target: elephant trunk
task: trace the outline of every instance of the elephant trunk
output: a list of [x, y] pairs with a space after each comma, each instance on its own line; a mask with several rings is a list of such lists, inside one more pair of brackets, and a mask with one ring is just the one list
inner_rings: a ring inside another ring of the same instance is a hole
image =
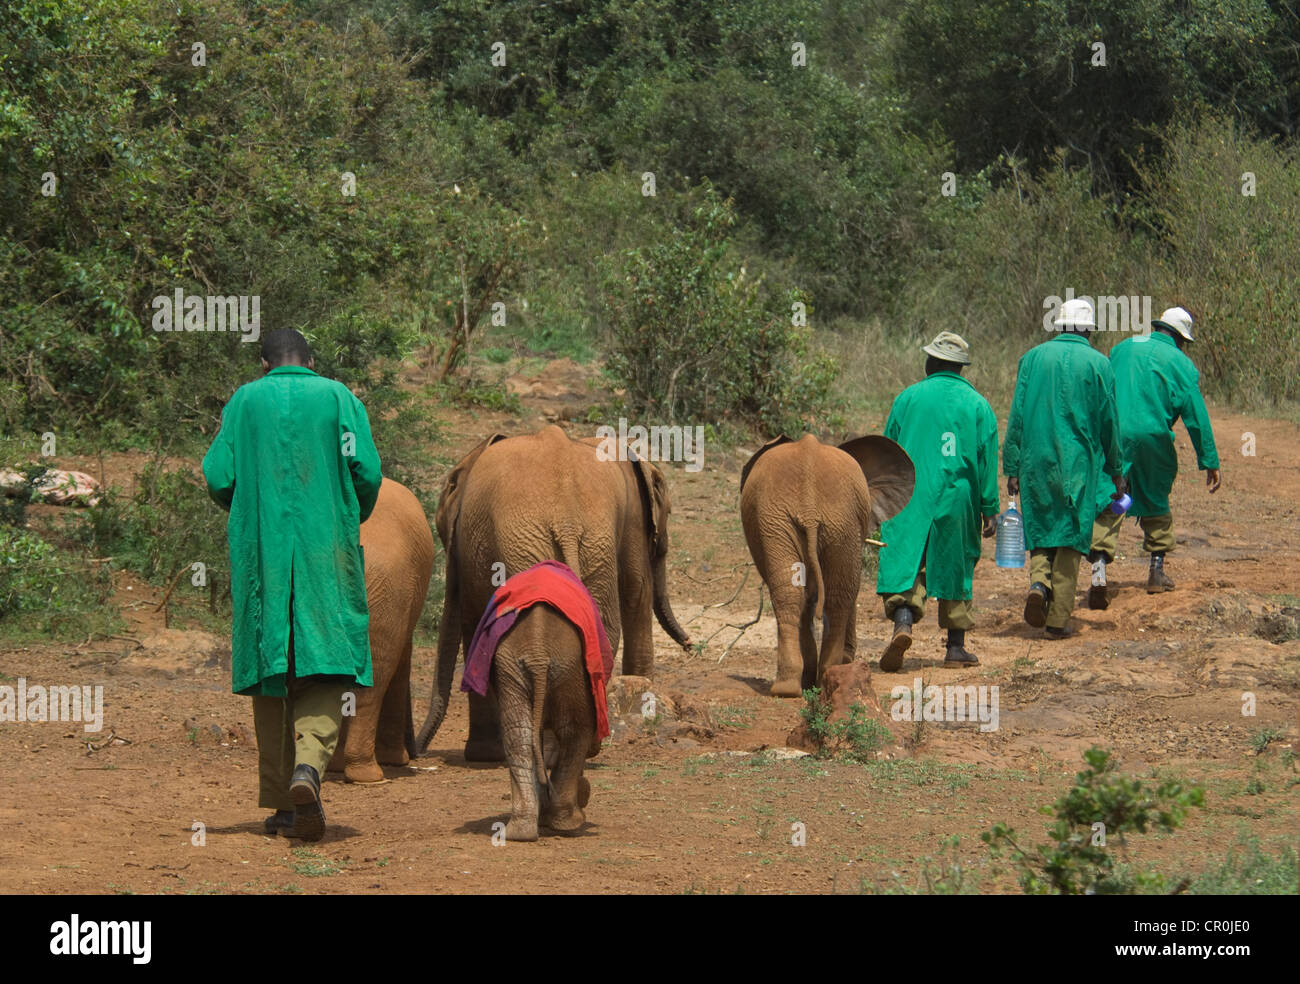
[[683, 648], [692, 646], [692, 640], [676, 619], [670, 604], [667, 587], [666, 556], [661, 555], [653, 562], [653, 610], [659, 624], [670, 637]]
[[449, 706], [451, 686], [461, 642], [460, 622], [457, 602], [453, 597], [449, 586], [440, 623], [438, 642], [438, 654], [428, 714], [415, 741], [416, 754], [423, 754], [441, 725]]

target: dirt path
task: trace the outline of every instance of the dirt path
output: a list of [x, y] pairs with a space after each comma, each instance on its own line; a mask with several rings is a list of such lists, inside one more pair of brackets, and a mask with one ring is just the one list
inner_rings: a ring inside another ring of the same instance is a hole
[[[941, 633], [929, 612], [900, 675], [874, 674], [872, 686], [888, 707], [890, 687], [913, 681], [999, 686], [1000, 728], [985, 734], [971, 724], [900, 725], [904, 756], [868, 766], [773, 756], [798, 720], [798, 702], [763, 697], [774, 668], [775, 627], [769, 612], [720, 659], [737, 630], [723, 629], [698, 657], [677, 653], [659, 631], [655, 690], [672, 712], [652, 723], [629, 711], [616, 718], [613, 742], [588, 767], [594, 791], [583, 836], [494, 846], [491, 826], [508, 815], [509, 785], [504, 769], [466, 765], [460, 752], [467, 726], [464, 699], [457, 699], [430, 753], [376, 788], [328, 782], [324, 794], [332, 832], [317, 846], [262, 836], [250, 701], [229, 694], [229, 639], [162, 628], [152, 605], [161, 592], [126, 576], [118, 583], [131, 638], [0, 650], [0, 682], [103, 684], [104, 731], [88, 736], [79, 725], [33, 723], [0, 725], [6, 794], [0, 805], [0, 892], [846, 892], [915, 889], [937, 871], [942, 840], [961, 837], [947, 857], [961, 861], [967, 890], [1015, 891], [1014, 876], [991, 865], [978, 834], [1002, 820], [1040, 841], [1048, 819], [1035, 812], [1063, 793], [1089, 744], [1108, 746], [1133, 775], [1183, 776], [1206, 786], [1206, 805], [1173, 837], [1150, 836], [1131, 846], [1133, 859], [1165, 871], [1195, 873], [1222, 858], [1244, 832], [1271, 846], [1290, 841], [1297, 826], [1294, 749], [1300, 684], [1300, 642], [1293, 638], [1300, 580], [1300, 435], [1293, 425], [1218, 411], [1213, 417], [1224, 464], [1224, 488], [1211, 498], [1197, 473], [1184, 471], [1173, 496], [1179, 544], [1168, 565], [1178, 591], [1148, 598], [1138, 531], [1126, 523], [1112, 577], [1122, 591], [1107, 612], [1077, 611], [1078, 636], [1049, 644], [1021, 622], [1025, 576], [981, 563], [974, 582], [978, 624], [969, 639], [982, 664], [968, 671], [942, 670]], [[707, 456], [701, 473], [671, 472], [674, 606], [697, 639], [752, 617], [757, 604], [756, 575], [737, 593], [747, 560], [737, 509], [738, 471], [746, 453]], [[571, 415], [572, 389], [527, 390], [526, 415], [458, 414], [447, 422], [461, 452], [493, 429], [516, 431]], [[859, 654], [874, 658], [888, 631], [868, 581], [859, 600]], [[413, 682], [419, 719], [431, 684], [433, 649], [418, 648]], [[1239, 455], [1244, 432], [1255, 434], [1256, 457]], [[1277, 734], [1259, 755], [1251, 742], [1270, 727]], [[1257, 716], [1242, 717], [1244, 693], [1254, 694]], [[97, 462], [69, 460], [61, 463], [98, 473]], [[1186, 436], [1179, 432], [1180, 459], [1192, 461]], [[87, 749], [114, 734], [129, 741]]]

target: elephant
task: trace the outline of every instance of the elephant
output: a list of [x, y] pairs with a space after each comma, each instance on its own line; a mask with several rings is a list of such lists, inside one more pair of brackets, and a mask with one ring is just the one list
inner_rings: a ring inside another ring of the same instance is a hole
[[359, 528], [364, 560], [373, 679], [372, 686], [355, 688], [355, 715], [345, 715], [330, 770], [343, 772], [348, 782], [380, 783], [385, 778], [379, 764], [405, 766], [416, 752], [410, 694], [410, 672], [414, 631], [423, 609], [434, 560], [434, 543], [427, 517], [417, 497], [404, 486], [385, 477], [370, 517]]
[[[744, 466], [741, 477], [741, 509], [743, 529], [752, 558], [769, 591], [778, 626], [777, 673], [769, 694], [793, 698], [819, 684], [827, 668], [853, 659], [856, 651], [856, 604], [862, 573], [862, 545], [869, 531], [903, 509], [912, 495], [915, 472], [910, 458], [897, 443], [878, 435], [857, 438], [835, 448], [808, 434], [796, 441], [782, 435], [765, 444]], [[820, 653], [814, 639], [813, 626], [824, 617]]]
[[[650, 676], [653, 672], [652, 614], [672, 639], [685, 648], [692, 642], [673, 614], [668, 595], [666, 564], [670, 497], [661, 471], [647, 460], [603, 460], [594, 441], [574, 441], [558, 427], [549, 426], [534, 434], [511, 437], [492, 434], [462, 459], [446, 478], [434, 523], [446, 554], [446, 588], [438, 641], [438, 654], [429, 711], [415, 744], [422, 753], [440, 726], [447, 710], [457, 655], [468, 644], [495, 588], [507, 578], [543, 560], [560, 560], [578, 575], [597, 604], [611, 646], [617, 653], [621, 637], [623, 673]], [[470, 725], [465, 760], [502, 762], [504, 755], [497, 708], [492, 698], [469, 694]]]
[[504, 751], [510, 774], [512, 795], [511, 816], [505, 827], [506, 840], [537, 841], [539, 824], [565, 835], [576, 835], [585, 821], [584, 809], [590, 798], [590, 785], [582, 775], [585, 760], [599, 752], [595, 709], [579, 631], [562, 614], [545, 604], [529, 606], [499, 643], [493, 662], [492, 679], [500, 710]]

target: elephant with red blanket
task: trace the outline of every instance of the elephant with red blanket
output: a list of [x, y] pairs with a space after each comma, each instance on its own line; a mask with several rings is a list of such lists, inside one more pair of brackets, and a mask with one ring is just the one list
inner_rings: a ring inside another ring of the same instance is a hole
[[[512, 811], [505, 833], [508, 840], [537, 840], [539, 823], [563, 834], [576, 833], [583, 825], [591, 788], [582, 775], [585, 759], [598, 753], [601, 740], [609, 734], [605, 687], [613, 672], [612, 651], [595, 601], [572, 570], [558, 561], [545, 561], [509, 578], [491, 597], [470, 643], [461, 690], [487, 697], [495, 690], [512, 790]], [[544, 734], [549, 740], [550, 748], [544, 748]], [[547, 779], [548, 760], [553, 766]]]

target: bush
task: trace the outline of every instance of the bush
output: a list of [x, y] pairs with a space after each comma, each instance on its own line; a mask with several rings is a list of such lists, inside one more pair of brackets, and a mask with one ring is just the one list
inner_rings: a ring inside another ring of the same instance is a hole
[[793, 305], [806, 303], [797, 292], [778, 299], [760, 281], [748, 278], [743, 264], [737, 271], [727, 233], [735, 221], [731, 205], [712, 196], [694, 212], [689, 226], [674, 230], [671, 240], [625, 252], [610, 264], [606, 281], [611, 374], [626, 388], [632, 409], [669, 422], [708, 421], [715, 426], [738, 421], [772, 432], [801, 432], [807, 418], [824, 408], [835, 369], [828, 358], [808, 356], [808, 330], [791, 325]]
[[809, 734], [817, 745], [816, 757], [822, 759], [841, 759], [862, 763], [875, 761], [875, 754], [892, 736], [880, 723], [869, 717], [862, 704], [855, 702], [850, 705], [848, 716], [838, 721], [830, 720], [832, 708], [829, 700], [823, 696], [821, 687], [803, 691], [804, 706], [800, 707], [800, 714]]
[[65, 555], [33, 533], [0, 524], [0, 621], [6, 624], [7, 632], [19, 625], [42, 636], [82, 637], [95, 630], [102, 631], [119, 620], [104, 605], [112, 589], [111, 576], [105, 566], [97, 564], [87, 571], [84, 560]]
[[[1093, 746], [1083, 756], [1089, 768], [1076, 774], [1075, 785], [1053, 805], [1058, 822], [1048, 829], [1049, 843], [1026, 851], [1016, 842], [1015, 831], [1001, 822], [980, 836], [997, 857], [1009, 850], [1019, 871], [1019, 883], [1026, 894], [1144, 894], [1166, 890], [1166, 879], [1156, 872], [1136, 870], [1126, 860], [1126, 833], [1145, 833], [1151, 825], [1165, 833], [1178, 829], [1189, 807], [1203, 805], [1203, 789], [1193, 786], [1187, 789], [1169, 780], [1152, 789], [1114, 774], [1115, 766], [1107, 751]], [[1119, 862], [1109, 840], [1113, 838], [1123, 863]]]

